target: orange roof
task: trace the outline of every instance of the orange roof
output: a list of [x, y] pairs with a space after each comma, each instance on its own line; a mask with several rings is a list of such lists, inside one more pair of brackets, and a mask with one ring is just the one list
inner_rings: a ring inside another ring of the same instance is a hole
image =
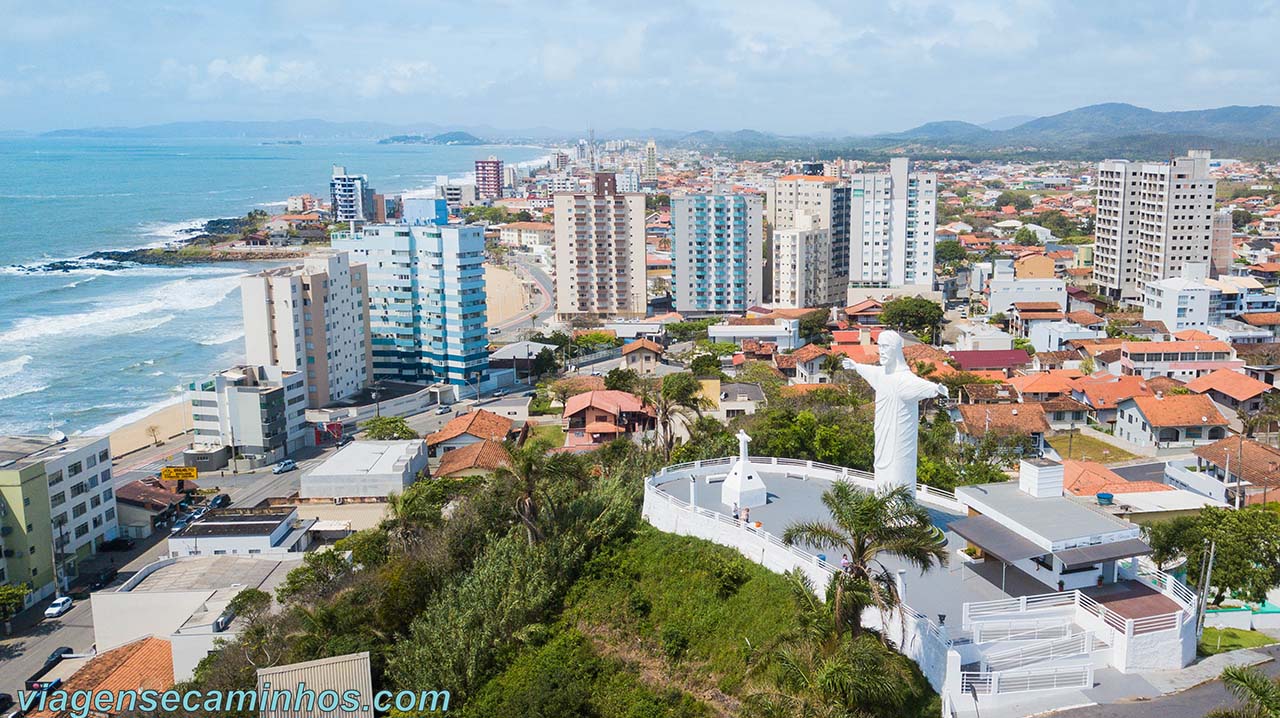
[[1195, 448], [1192, 452], [1196, 456], [1220, 467], [1230, 464], [1230, 473], [1256, 486], [1264, 486], [1273, 487], [1280, 486], [1280, 450], [1271, 447], [1253, 440], [1232, 436], [1209, 445]]
[[883, 308], [883, 303], [877, 300], [869, 298], [847, 307], [844, 310], [846, 314], [869, 314], [874, 313], [878, 314]]
[[1280, 325], [1280, 312], [1260, 312], [1239, 315], [1241, 320], [1253, 326], [1271, 326]]
[[1225, 426], [1229, 423], [1221, 414], [1210, 399], [1202, 394], [1190, 394], [1186, 395], [1139, 396], [1132, 399], [1152, 427], [1217, 426]]
[[1022, 312], [1038, 312], [1042, 311], [1053, 312], [1061, 312], [1062, 308], [1060, 304], [1056, 302], [1049, 301], [1047, 302], [1015, 302], [1012, 306]]
[[659, 355], [663, 354], [664, 350], [662, 346], [648, 339], [641, 338], [625, 345], [622, 349], [622, 354], [626, 355], [643, 348], [651, 351]]
[[862, 364], [876, 364], [879, 360], [878, 346], [874, 345], [848, 344], [840, 344], [832, 347], [831, 352], [835, 354], [842, 354], [857, 363]]
[[1138, 396], [1151, 396], [1154, 392], [1140, 376], [1127, 375], [1118, 377], [1103, 373], [1099, 376], [1084, 377], [1074, 381], [1074, 387], [1084, 395], [1088, 404], [1095, 409], [1114, 409], [1121, 401]]
[[585, 432], [591, 434], [616, 433], [621, 433], [625, 430], [619, 426], [605, 422], [598, 421], [587, 424], [584, 428]]
[[1172, 334], [1178, 341], [1215, 341], [1215, 336], [1199, 330], [1189, 329]]
[[959, 430], [970, 436], [982, 436], [989, 433], [1000, 435], [1029, 435], [1035, 433], [1047, 433], [1050, 429], [1044, 410], [1039, 403], [1024, 403], [1022, 404], [963, 404], [956, 406], [961, 418]]
[[[70, 694], [83, 691], [89, 694], [147, 690], [165, 691], [175, 684], [172, 649], [169, 641], [149, 636], [104, 652], [89, 661], [63, 682], [61, 687]], [[59, 711], [45, 710], [28, 713], [33, 718], [61, 718], [72, 715], [72, 709]]]
[[541, 231], [554, 231], [554, 224], [543, 222], [521, 221], [504, 224], [502, 229], [532, 230]]
[[1067, 313], [1066, 318], [1078, 324], [1085, 326], [1105, 322], [1104, 318], [1093, 312], [1085, 310], [1078, 310]]
[[643, 402], [640, 398], [630, 393], [618, 390], [601, 390], [586, 392], [570, 397], [566, 402], [562, 416], [568, 417], [591, 407], [597, 408], [615, 416], [623, 412], [639, 412], [644, 410]]
[[1210, 391], [1216, 391], [1226, 395], [1238, 401], [1247, 401], [1263, 394], [1271, 389], [1271, 385], [1239, 372], [1223, 368], [1199, 377], [1187, 383], [1187, 388], [1194, 392], [1201, 394]]
[[1128, 353], [1148, 354], [1153, 353], [1177, 353], [1189, 351], [1204, 352], [1231, 352], [1231, 346], [1225, 342], [1217, 341], [1194, 341], [1138, 342], [1126, 341], [1121, 344], [1121, 349]]
[[1173, 487], [1153, 481], [1129, 481], [1099, 463], [1088, 461], [1064, 460], [1064, 489], [1075, 496], [1093, 496], [1101, 492], [1117, 494], [1174, 490]]
[[439, 430], [427, 436], [428, 445], [433, 445], [467, 434], [483, 440], [503, 440], [510, 432], [513, 424], [512, 420], [483, 409], [479, 409], [454, 418]]
[[1054, 372], [1043, 372], [1035, 374], [1018, 376], [1008, 379], [1007, 383], [1015, 387], [1020, 394], [1033, 394], [1050, 393], [1069, 394], [1073, 387], [1072, 381], [1074, 377], [1065, 374]]
[[448, 477], [463, 470], [480, 469], [486, 471], [493, 471], [503, 465], [509, 458], [508, 452], [502, 443], [485, 439], [457, 449], [444, 452], [439, 466], [433, 473], [435, 477]]
[[830, 351], [825, 347], [815, 344], [808, 344], [794, 351], [790, 355], [796, 363], [805, 363], [830, 354]]
[[839, 178], [827, 176], [813, 175], [793, 174], [780, 177], [778, 181], [803, 181], [826, 182], [838, 182]]

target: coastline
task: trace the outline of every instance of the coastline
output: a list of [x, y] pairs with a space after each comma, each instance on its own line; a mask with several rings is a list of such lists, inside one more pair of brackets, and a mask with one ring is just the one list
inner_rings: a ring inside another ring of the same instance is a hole
[[[188, 433], [191, 421], [190, 416], [191, 406], [184, 396], [175, 399], [157, 408], [140, 410], [149, 412], [131, 421], [129, 415], [86, 432], [87, 435], [108, 435], [113, 457], [117, 458], [156, 445], [156, 437], [162, 443]], [[153, 426], [155, 429], [154, 438], [151, 430]]]

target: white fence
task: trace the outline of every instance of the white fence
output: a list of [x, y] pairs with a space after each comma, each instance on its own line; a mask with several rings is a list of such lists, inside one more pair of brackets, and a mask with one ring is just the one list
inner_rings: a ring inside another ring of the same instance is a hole
[[1091, 688], [1093, 684], [1093, 667], [1089, 665], [1049, 667], [1037, 669], [991, 672], [962, 672], [960, 682], [961, 692], [965, 694], [990, 695], [1076, 688]]
[[982, 657], [982, 666], [984, 671], [1004, 671], [1021, 668], [1035, 663], [1088, 654], [1093, 646], [1093, 635], [1086, 631], [1061, 638], [1040, 640], [1003, 651], [989, 653]]

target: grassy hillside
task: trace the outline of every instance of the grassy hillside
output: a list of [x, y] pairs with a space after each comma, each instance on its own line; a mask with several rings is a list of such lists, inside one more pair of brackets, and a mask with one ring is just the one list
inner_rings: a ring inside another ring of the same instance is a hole
[[[554, 626], [540, 627], [506, 669], [461, 709], [466, 718], [501, 715], [620, 718], [690, 718], [746, 715], [742, 701], [752, 690], [749, 667], [797, 627], [799, 615], [786, 579], [747, 560], [735, 551], [702, 540], [665, 534], [644, 525], [630, 541], [599, 553], [569, 591], [562, 614]], [[925, 697], [916, 715], [937, 715], [936, 700], [917, 671], [912, 676], [913, 688]]]

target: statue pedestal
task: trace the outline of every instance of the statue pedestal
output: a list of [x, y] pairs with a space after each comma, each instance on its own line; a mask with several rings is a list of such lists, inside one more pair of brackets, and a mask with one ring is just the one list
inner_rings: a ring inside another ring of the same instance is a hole
[[752, 508], [767, 505], [767, 489], [758, 469], [749, 460], [747, 454], [747, 445], [751, 438], [741, 431], [737, 435], [740, 447], [739, 456], [728, 473], [721, 489], [721, 502], [725, 507]]

